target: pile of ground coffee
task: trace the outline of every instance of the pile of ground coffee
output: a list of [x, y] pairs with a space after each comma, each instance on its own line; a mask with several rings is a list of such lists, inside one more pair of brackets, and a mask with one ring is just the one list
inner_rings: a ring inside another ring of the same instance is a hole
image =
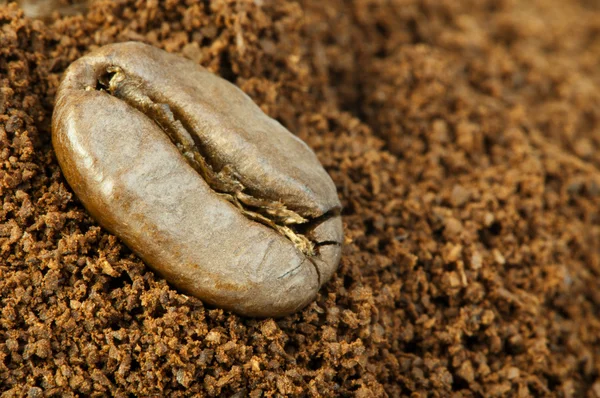
[[[47, 15], [43, 20], [27, 18], [16, 5], [0, 6], [0, 367], [1, 396], [191, 396], [319, 396], [354, 395], [358, 397], [416, 395], [600, 397], [600, 68], [600, 8], [595, 1], [400, 0], [384, 3], [375, 0], [233, 1], [170, 0], [166, 1], [99, 0], [80, 15]], [[268, 113], [309, 143], [336, 183], [344, 208], [346, 239], [340, 269], [312, 304], [298, 314], [275, 321], [246, 319], [204, 306], [199, 300], [179, 294], [88, 216], [60, 173], [50, 142], [50, 123], [56, 90], [65, 68], [78, 57], [104, 44], [136, 39], [185, 56], [240, 86]], [[63, 1], [62, 10], [82, 2]]]

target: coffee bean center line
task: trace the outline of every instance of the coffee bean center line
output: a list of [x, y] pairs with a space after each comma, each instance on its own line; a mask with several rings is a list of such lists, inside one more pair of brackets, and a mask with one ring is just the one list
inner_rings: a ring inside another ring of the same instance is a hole
[[177, 118], [168, 104], [156, 102], [145, 93], [145, 83], [140, 79], [125, 72], [121, 67], [111, 66], [106, 69], [106, 73], [99, 78], [96, 89], [105, 91], [145, 114], [159, 126], [166, 134], [189, 164], [207, 183], [218, 195], [232, 204], [247, 218], [272, 228], [292, 242], [297, 249], [308, 256], [315, 256], [315, 244], [295, 228], [310, 221], [287, 207], [283, 203], [255, 197], [244, 192], [245, 188], [241, 182], [238, 174], [231, 165], [225, 165], [218, 172], [207, 162], [207, 158], [202, 155], [199, 147], [187, 128], [181, 123], [182, 118]]

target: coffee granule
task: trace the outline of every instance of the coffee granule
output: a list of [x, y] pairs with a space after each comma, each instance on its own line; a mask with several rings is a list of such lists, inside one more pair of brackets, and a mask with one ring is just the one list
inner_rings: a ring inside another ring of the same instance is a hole
[[[73, 11], [29, 18], [14, 4], [0, 6], [0, 326], [0, 390], [3, 396], [354, 396], [531, 396], [600, 397], [600, 7], [592, 0], [375, 1], [307, 0], [292, 3], [273, 1], [97, 1]], [[65, 68], [78, 57], [107, 43], [138, 40], [190, 58], [239, 86], [268, 113], [309, 144], [333, 178], [342, 201], [346, 238], [340, 269], [311, 305], [297, 314], [276, 321], [240, 318], [177, 292], [89, 217], [63, 178], [50, 143], [50, 123], [56, 90]]]

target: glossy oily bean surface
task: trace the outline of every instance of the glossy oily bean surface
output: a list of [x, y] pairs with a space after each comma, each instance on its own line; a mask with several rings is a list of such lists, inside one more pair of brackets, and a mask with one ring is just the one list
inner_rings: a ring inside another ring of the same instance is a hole
[[280, 124], [266, 115], [237, 87], [188, 60], [145, 44], [130, 42], [105, 46], [73, 63], [68, 69], [59, 88], [52, 124], [53, 145], [65, 178], [91, 215], [105, 228], [120, 238], [151, 267], [166, 278], [173, 286], [210, 304], [248, 316], [280, 316], [292, 313], [307, 305], [336, 270], [340, 257], [343, 236], [339, 201], [334, 184], [309, 147]]

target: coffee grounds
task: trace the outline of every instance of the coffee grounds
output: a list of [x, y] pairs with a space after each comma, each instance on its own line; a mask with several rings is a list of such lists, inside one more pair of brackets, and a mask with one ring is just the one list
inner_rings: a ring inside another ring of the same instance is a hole
[[[1, 397], [80, 396], [389, 396], [537, 396], [600, 397], [600, 7], [593, 0], [557, 0], [380, 1], [305, 0], [299, 3], [268, 1], [99, 1], [92, 3], [85, 14], [53, 12], [42, 20], [27, 17], [16, 5], [0, 6], [0, 383]], [[89, 217], [61, 175], [50, 141], [50, 124], [56, 90], [65, 69], [75, 59], [102, 45], [129, 40], [142, 41], [187, 57], [238, 85], [268, 113], [309, 144], [334, 179], [344, 207], [345, 243], [340, 269], [308, 308], [284, 319], [247, 319], [203, 305], [200, 300], [180, 294]]]

